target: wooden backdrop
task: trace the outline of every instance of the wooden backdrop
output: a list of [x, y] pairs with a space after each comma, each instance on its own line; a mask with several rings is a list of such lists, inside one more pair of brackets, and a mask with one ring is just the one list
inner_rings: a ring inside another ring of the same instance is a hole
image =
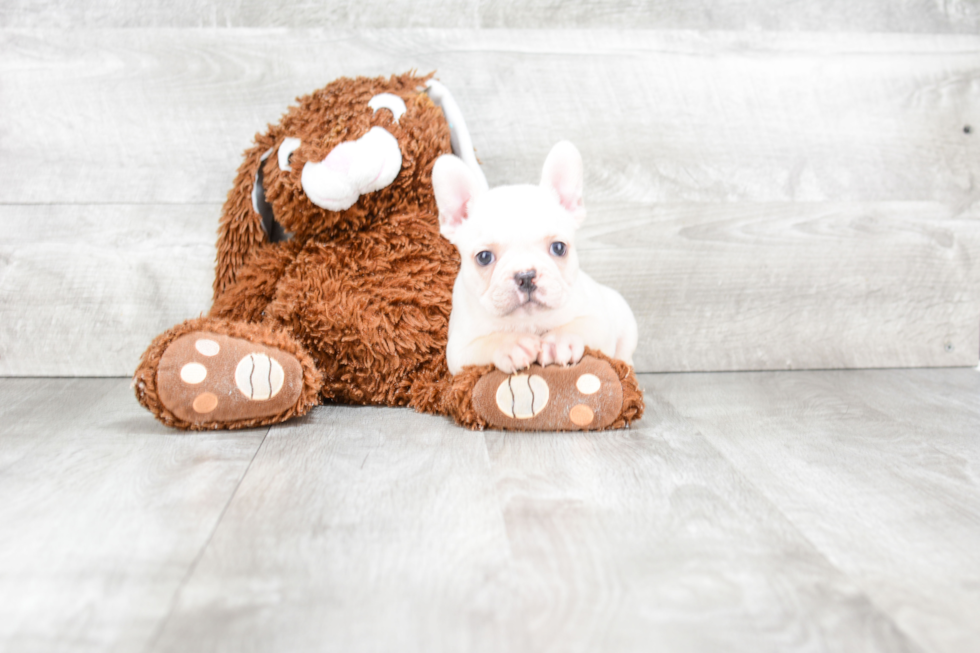
[[436, 70], [465, 112], [490, 184], [535, 180], [550, 145], [563, 137], [576, 142], [585, 157], [588, 219], [581, 234], [583, 268], [624, 293], [640, 321], [639, 371], [723, 370], [977, 365], [980, 342], [980, 3], [969, 0], [659, 2], [386, 2], [371, 0], [279, 7], [263, 2], [4, 0], [0, 16], [0, 375], [129, 375], [153, 335], [209, 308], [217, 217], [245, 147], [296, 98], [339, 76]]

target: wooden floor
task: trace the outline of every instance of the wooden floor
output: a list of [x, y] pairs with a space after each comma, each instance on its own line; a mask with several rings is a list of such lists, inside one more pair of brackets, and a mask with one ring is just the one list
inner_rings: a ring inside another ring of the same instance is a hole
[[326, 406], [283, 426], [239, 432], [192, 434], [165, 429], [136, 404], [126, 379], [0, 379], [0, 651], [421, 651], [976, 651], [980, 626], [980, 372], [970, 368], [832, 372], [779, 372], [642, 375], [649, 414], [631, 431], [582, 435], [477, 433], [404, 409]]

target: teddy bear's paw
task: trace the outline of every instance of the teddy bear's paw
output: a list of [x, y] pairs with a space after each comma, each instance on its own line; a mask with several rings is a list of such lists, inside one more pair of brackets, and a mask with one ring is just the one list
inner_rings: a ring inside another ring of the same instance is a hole
[[303, 371], [300, 362], [292, 355], [279, 349], [242, 339], [205, 331], [197, 331], [180, 336], [169, 345], [160, 360], [157, 372], [158, 396], [163, 405], [177, 417], [193, 425], [217, 427], [274, 416], [290, 409], [297, 403], [303, 388]]
[[533, 365], [527, 370], [517, 374], [508, 375], [498, 370], [491, 371], [479, 380], [473, 390], [473, 405], [476, 411], [491, 427], [515, 430], [553, 430], [557, 431], [598, 430], [610, 426], [623, 410], [623, 389], [621, 381], [609, 362], [587, 355], [580, 362], [570, 367]]

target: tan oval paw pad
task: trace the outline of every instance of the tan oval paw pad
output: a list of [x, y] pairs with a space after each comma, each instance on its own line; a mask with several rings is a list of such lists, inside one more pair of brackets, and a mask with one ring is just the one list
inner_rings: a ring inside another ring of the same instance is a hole
[[594, 394], [600, 390], [602, 382], [595, 374], [585, 373], [578, 377], [576, 381], [576, 387], [582, 394], [587, 395]]
[[195, 349], [201, 354], [208, 357], [216, 356], [220, 351], [220, 345], [215, 341], [211, 339], [202, 338], [195, 341]]
[[543, 411], [549, 401], [549, 389], [547, 384], [540, 376], [534, 375], [518, 374], [507, 377], [498, 387], [495, 398], [499, 410], [509, 417], [519, 419], [529, 419]]
[[195, 385], [203, 382], [207, 375], [207, 371], [206, 367], [198, 363], [193, 362], [184, 365], [181, 369], [180, 373], [180, 377], [183, 382], [190, 385]]
[[248, 355], [240, 360], [235, 372], [235, 381], [238, 388], [249, 399], [260, 401], [264, 401], [276, 396], [283, 386], [284, 372], [278, 361], [265, 354], [256, 352]]
[[210, 413], [217, 407], [218, 399], [215, 395], [209, 392], [205, 392], [197, 396], [193, 402], [192, 406], [195, 412], [203, 414]]
[[594, 413], [591, 408], [583, 404], [578, 404], [569, 411], [569, 417], [573, 423], [582, 427], [586, 426], [592, 422], [594, 418]]

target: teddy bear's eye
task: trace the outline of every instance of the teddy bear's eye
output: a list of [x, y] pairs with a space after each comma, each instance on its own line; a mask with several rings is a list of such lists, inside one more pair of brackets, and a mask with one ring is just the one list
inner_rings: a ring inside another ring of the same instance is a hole
[[382, 93], [374, 96], [367, 105], [376, 112], [380, 109], [385, 108], [389, 109], [392, 113], [395, 121], [397, 122], [407, 109], [403, 100], [399, 97], [390, 93]]
[[487, 266], [491, 264], [494, 260], [494, 256], [492, 252], [484, 250], [484, 251], [479, 252], [476, 256], [477, 263], [482, 266]]
[[567, 250], [567, 247], [565, 243], [559, 241], [551, 244], [550, 249], [551, 254], [557, 257], [561, 257], [564, 256]]
[[291, 170], [290, 163], [290, 158], [293, 152], [301, 146], [301, 140], [293, 137], [285, 137], [279, 147], [277, 157], [280, 170], [286, 171]]

